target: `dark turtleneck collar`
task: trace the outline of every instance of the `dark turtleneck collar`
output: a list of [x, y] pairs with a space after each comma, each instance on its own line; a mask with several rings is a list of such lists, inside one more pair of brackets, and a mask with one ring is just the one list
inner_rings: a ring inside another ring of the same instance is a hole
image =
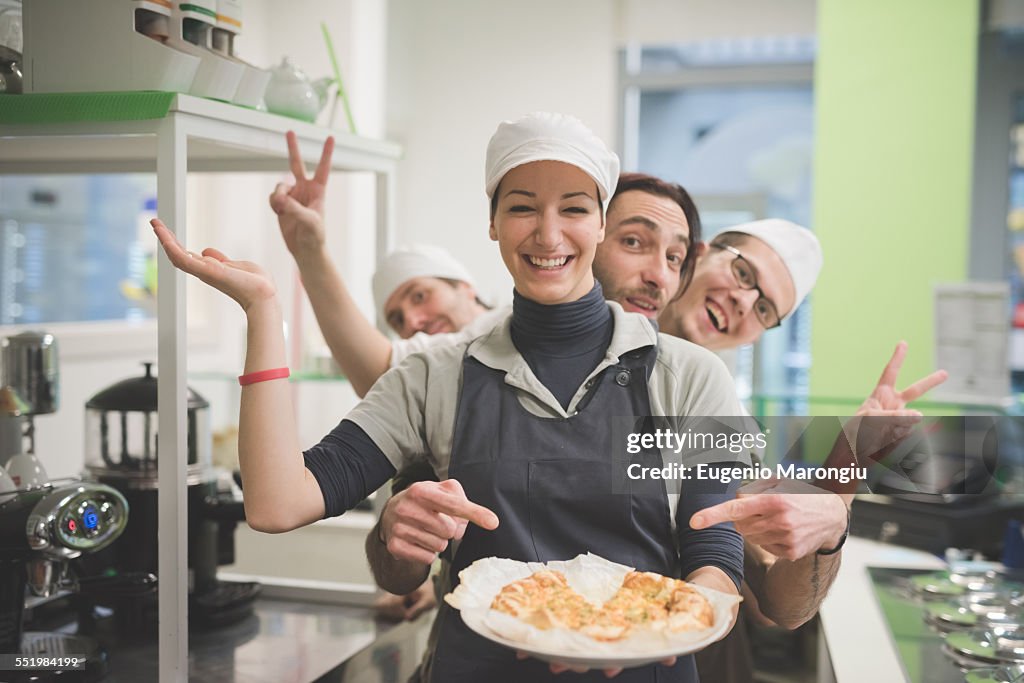
[[523, 353], [535, 352], [547, 355], [564, 356], [590, 350], [603, 343], [605, 347], [610, 339], [607, 335], [612, 317], [600, 285], [595, 279], [595, 286], [585, 295], [576, 301], [549, 305], [541, 304], [526, 298], [514, 290], [511, 334], [516, 347]]
[[595, 280], [595, 285], [588, 294], [573, 302], [550, 305], [539, 304], [514, 292], [511, 336], [513, 343], [541, 382], [546, 386], [565, 409], [584, 380], [603, 358], [612, 337], [614, 322], [600, 285]]

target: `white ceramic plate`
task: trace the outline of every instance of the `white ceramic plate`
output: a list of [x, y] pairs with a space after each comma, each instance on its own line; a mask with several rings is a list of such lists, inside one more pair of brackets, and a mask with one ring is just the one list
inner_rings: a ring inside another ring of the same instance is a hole
[[525, 644], [508, 639], [493, 631], [485, 622], [486, 618], [481, 613], [468, 611], [463, 617], [465, 623], [470, 629], [489, 640], [514, 650], [520, 651], [547, 662], [555, 662], [575, 666], [585, 666], [593, 669], [638, 667], [661, 661], [674, 656], [681, 656], [697, 652], [720, 638], [728, 626], [728, 622], [724, 622], [711, 629], [699, 633], [701, 639], [684, 646], [677, 645], [639, 654], [588, 654], [573, 650], [566, 650], [558, 648], [547, 648], [533, 644]]
[[545, 661], [592, 668], [625, 668], [641, 666], [696, 652], [719, 639], [730, 625], [732, 607], [739, 601], [738, 597], [694, 585], [711, 603], [715, 612], [715, 626], [709, 629], [663, 635], [651, 632], [640, 632], [622, 641], [612, 643], [597, 641], [581, 634], [561, 629], [542, 631], [511, 616], [490, 609], [491, 602], [503, 586], [545, 567], [562, 571], [571, 586], [595, 602], [604, 602], [617, 590], [625, 573], [632, 570], [594, 555], [582, 555], [572, 560], [545, 564], [518, 562], [497, 558], [479, 560], [460, 574], [460, 586], [445, 598], [448, 603], [460, 610], [463, 620], [470, 629], [491, 641]]

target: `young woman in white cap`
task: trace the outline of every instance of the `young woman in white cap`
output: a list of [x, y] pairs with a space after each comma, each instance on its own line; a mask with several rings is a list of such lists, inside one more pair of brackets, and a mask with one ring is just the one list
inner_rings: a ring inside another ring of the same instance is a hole
[[[663, 481], [644, 480], [627, 494], [613, 494], [612, 417], [627, 415], [727, 416], [740, 414], [731, 380], [721, 360], [699, 347], [657, 334], [647, 320], [604, 300], [590, 267], [604, 232], [604, 209], [618, 176], [618, 158], [578, 120], [554, 114], [537, 114], [500, 125], [487, 148], [486, 187], [493, 204], [490, 231], [515, 282], [513, 314], [478, 340], [413, 355], [376, 383], [367, 396], [321, 443], [303, 453], [297, 441], [283, 365], [285, 353], [274, 286], [261, 269], [208, 249], [200, 256], [185, 252], [158, 220], [153, 225], [172, 263], [235, 298], [247, 313], [249, 336], [242, 395], [239, 448], [248, 522], [254, 529], [281, 532], [348, 510], [410, 460], [429, 461], [441, 482], [420, 482], [390, 499], [378, 530], [392, 557], [383, 586], [394, 593], [406, 593], [422, 583], [439, 551], [452, 550], [453, 576], [477, 559], [494, 555], [532, 562], [567, 559], [588, 550], [631, 567], [673, 575], [735, 595], [742, 576], [742, 541], [728, 523], [697, 531], [686, 522], [699, 509], [725, 501], [734, 493], [712, 482], [689, 484], [677, 499], [669, 499]], [[455, 611], [444, 607], [431, 681], [545, 681], [562, 668], [522, 659], [470, 631]], [[658, 664], [626, 670], [625, 681], [696, 681], [692, 657], [682, 657], [668, 669]], [[635, 462], [661, 467], [660, 451], [639, 453]], [[579, 680], [603, 680], [606, 672], [591, 672]]]

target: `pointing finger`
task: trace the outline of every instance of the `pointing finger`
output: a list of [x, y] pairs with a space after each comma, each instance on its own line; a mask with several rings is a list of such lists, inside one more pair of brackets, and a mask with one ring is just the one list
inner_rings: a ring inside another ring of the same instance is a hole
[[720, 523], [734, 521], [745, 518], [751, 514], [757, 514], [752, 510], [756, 509], [756, 502], [762, 498], [760, 495], [750, 497], [730, 500], [697, 512], [691, 517], [690, 526], [695, 529], [704, 529]]
[[485, 507], [468, 500], [457, 481], [453, 480], [448, 480], [451, 484], [445, 483], [441, 486], [422, 489], [425, 499], [438, 511], [464, 519], [490, 531], [498, 527], [499, 521], [497, 515], [492, 511]]
[[493, 530], [500, 524], [497, 515], [489, 509], [465, 499], [453, 498], [441, 503], [440, 510], [455, 517], [459, 517], [487, 530]]

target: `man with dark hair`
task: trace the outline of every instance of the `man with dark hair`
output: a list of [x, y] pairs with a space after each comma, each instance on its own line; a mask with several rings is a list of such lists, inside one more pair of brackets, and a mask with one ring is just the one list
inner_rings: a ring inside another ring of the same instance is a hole
[[595, 276], [602, 285], [605, 298], [619, 302], [625, 310], [656, 318], [662, 313], [670, 298], [681, 288], [685, 288], [692, 274], [697, 257], [702, 252], [700, 219], [695, 203], [683, 187], [652, 176], [638, 173], [621, 174], [614, 196], [609, 205], [605, 239], [598, 248], [593, 267]]

